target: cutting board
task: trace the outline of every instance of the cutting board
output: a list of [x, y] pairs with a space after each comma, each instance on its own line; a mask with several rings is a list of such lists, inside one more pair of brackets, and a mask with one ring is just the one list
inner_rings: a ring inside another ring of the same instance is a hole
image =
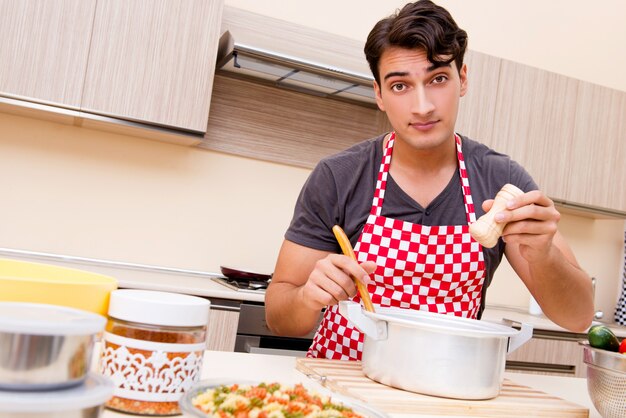
[[387, 413], [400, 414], [449, 415], [472, 417], [527, 417], [531, 416], [556, 418], [564, 417], [589, 418], [589, 409], [529, 387], [520, 385], [505, 378], [499, 397], [488, 400], [457, 400], [419, 394], [390, 387], [371, 380], [362, 372], [361, 362], [303, 358], [297, 358], [296, 368], [308, 376], [317, 379], [326, 387], [335, 392], [361, 400]]

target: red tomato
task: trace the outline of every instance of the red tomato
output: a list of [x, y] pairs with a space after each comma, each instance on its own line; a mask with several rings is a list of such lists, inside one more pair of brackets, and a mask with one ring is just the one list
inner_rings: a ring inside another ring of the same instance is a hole
[[626, 354], [626, 338], [624, 338], [621, 342], [619, 348], [619, 353]]

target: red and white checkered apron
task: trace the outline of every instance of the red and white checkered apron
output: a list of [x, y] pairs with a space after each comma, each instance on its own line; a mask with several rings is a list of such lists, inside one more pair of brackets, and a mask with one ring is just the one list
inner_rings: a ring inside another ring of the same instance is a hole
[[[373, 281], [368, 288], [374, 306], [408, 308], [472, 318], [476, 318], [481, 304], [481, 294], [485, 271], [482, 247], [469, 235], [469, 224], [476, 221], [466, 168], [463, 157], [460, 137], [456, 136], [458, 162], [468, 224], [444, 226], [427, 226], [381, 216], [382, 208], [395, 137], [394, 132], [388, 141], [381, 164], [371, 211], [355, 249], [358, 261], [363, 262], [371, 260], [376, 262], [377, 268], [372, 277]], [[327, 310], [306, 356], [347, 360], [360, 360], [363, 346], [363, 334], [355, 328], [338, 312], [338, 305], [332, 305]], [[352, 300], [360, 302], [358, 295]]]

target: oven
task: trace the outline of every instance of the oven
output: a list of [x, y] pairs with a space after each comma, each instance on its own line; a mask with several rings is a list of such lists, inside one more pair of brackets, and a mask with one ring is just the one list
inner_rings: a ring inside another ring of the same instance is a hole
[[[275, 335], [268, 327], [265, 318], [265, 307], [262, 302], [244, 301], [239, 304], [239, 316], [234, 351], [240, 352], [274, 354], [304, 357], [312, 342], [317, 326], [308, 335], [301, 337], [284, 337]], [[245, 277], [241, 277], [236, 273], [242, 273], [242, 271], [222, 267], [222, 272], [229, 276], [211, 278], [220, 284], [238, 292], [264, 294], [271, 279], [271, 275], [259, 275], [255, 273], [245, 273]]]
[[271, 332], [266, 323], [265, 318], [265, 308], [263, 304], [257, 304], [245, 301], [240, 304], [240, 312], [235, 345], [235, 352], [242, 352], [285, 355], [304, 357], [311, 343], [317, 327], [316, 326], [312, 332], [305, 336], [300, 338], [292, 337], [283, 337], [277, 336]]

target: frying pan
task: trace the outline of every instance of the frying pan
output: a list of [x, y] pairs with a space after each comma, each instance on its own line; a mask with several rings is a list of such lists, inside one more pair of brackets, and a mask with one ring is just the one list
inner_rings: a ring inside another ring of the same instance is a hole
[[251, 271], [241, 270], [224, 266], [220, 266], [221, 273], [226, 277], [230, 279], [244, 281], [255, 281], [268, 282], [272, 279], [272, 274], [265, 274]]

